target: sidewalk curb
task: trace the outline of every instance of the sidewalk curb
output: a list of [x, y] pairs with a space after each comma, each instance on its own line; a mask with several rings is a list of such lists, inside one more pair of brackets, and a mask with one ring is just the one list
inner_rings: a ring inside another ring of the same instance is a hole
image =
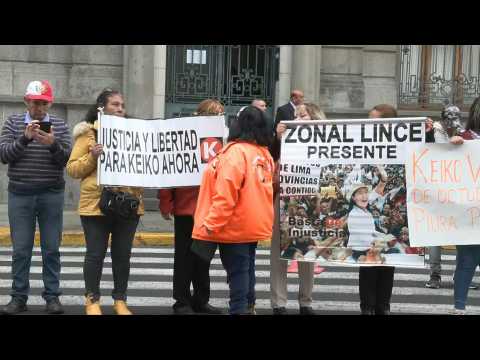
[[[169, 246], [173, 246], [174, 242], [174, 233], [144, 232], [136, 232], [133, 244], [134, 247], [146, 247]], [[80, 231], [64, 231], [61, 246], [70, 247], [81, 247], [85, 245], [84, 233]], [[0, 246], [11, 246], [10, 231], [8, 227], [0, 227]], [[270, 247], [270, 241], [262, 241], [257, 245], [260, 247]], [[39, 246], [39, 232], [36, 230], [35, 237], [35, 246]]]

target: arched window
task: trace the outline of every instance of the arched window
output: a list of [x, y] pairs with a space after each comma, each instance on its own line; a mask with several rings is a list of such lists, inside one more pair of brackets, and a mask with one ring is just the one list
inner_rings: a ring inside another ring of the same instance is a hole
[[414, 108], [435, 109], [440, 108], [447, 103], [453, 103], [466, 110], [475, 98], [480, 95], [480, 45], [400, 45], [400, 69], [399, 108]]

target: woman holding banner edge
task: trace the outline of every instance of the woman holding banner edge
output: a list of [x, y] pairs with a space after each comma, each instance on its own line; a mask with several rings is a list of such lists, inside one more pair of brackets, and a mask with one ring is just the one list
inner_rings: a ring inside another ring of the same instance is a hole
[[[200, 186], [188, 187], [160, 189], [157, 194], [161, 216], [166, 220], [171, 220], [171, 214], [174, 218], [174, 261], [173, 284], [173, 297], [175, 301], [173, 308], [174, 313], [178, 315], [187, 315], [196, 313], [207, 314], [222, 314], [221, 310], [209, 305], [210, 291], [209, 262], [203, 259], [191, 250], [195, 208], [196, 209]], [[194, 115], [203, 116], [218, 116], [224, 114], [224, 107], [219, 101], [212, 99], [206, 99], [199, 104]], [[190, 288], [193, 284], [193, 296]]]
[[[393, 286], [395, 268], [391, 266], [370, 266], [368, 267], [360, 267], [359, 272], [359, 282], [360, 306], [362, 314], [367, 315], [390, 315], [390, 303]], [[392, 106], [387, 104], [381, 104], [373, 107], [369, 114], [369, 118], [394, 118], [398, 117], [396, 109]], [[426, 134], [427, 142], [431, 142], [433, 135], [433, 122], [427, 118], [426, 127]], [[453, 138], [449, 142], [456, 143], [457, 139]]]
[[[430, 119], [426, 121], [431, 123], [430, 132], [427, 125], [426, 142], [437, 143], [447, 143], [451, 141], [451, 137], [457, 133], [456, 129], [461, 128], [460, 122], [461, 116], [461, 111], [457, 106], [449, 104], [442, 109], [440, 121], [434, 122]], [[441, 288], [441, 262], [442, 246], [431, 246], [429, 249], [430, 279], [426, 282], [425, 287], [432, 289], [437, 289]], [[478, 289], [478, 285], [472, 282], [469, 287], [469, 289]]]
[[[280, 260], [280, 237], [279, 226], [280, 217], [279, 194], [277, 193], [274, 199], [274, 208], [275, 214], [270, 256], [271, 268], [270, 275], [271, 304], [274, 315], [284, 315], [288, 314], [286, 309], [287, 297], [287, 280], [288, 264], [286, 260]], [[299, 291], [298, 295], [299, 307], [299, 313], [302, 315], [317, 315], [311, 305], [313, 301], [312, 295], [314, 282], [314, 275], [316, 271], [321, 272], [319, 265], [313, 262], [292, 260], [292, 264], [296, 264], [299, 277]], [[310, 103], [306, 103], [297, 107], [296, 120], [326, 120], [325, 114], [316, 104]], [[280, 148], [281, 138], [286, 130], [286, 125], [280, 123], [277, 125], [276, 134], [272, 148], [272, 152], [274, 160], [278, 159], [280, 155]]]
[[[360, 306], [362, 315], [390, 315], [390, 303], [393, 286], [395, 268], [392, 266], [361, 266], [359, 269], [359, 284]], [[396, 109], [392, 106], [387, 104], [381, 104], [373, 107], [369, 114], [369, 118], [394, 118], [398, 117]], [[352, 192], [351, 197], [356, 196]]]
[[78, 209], [84, 231], [86, 243], [86, 252], [83, 269], [85, 284], [86, 315], [101, 315], [100, 300], [100, 283], [104, 260], [108, 246], [109, 237], [111, 234], [111, 251], [114, 286], [112, 292], [115, 313], [119, 315], [132, 315], [126, 304], [128, 282], [130, 271], [130, 258], [133, 241], [140, 216], [144, 214], [143, 193], [143, 188], [125, 187], [116, 188], [112, 191], [128, 193], [138, 200], [137, 207], [132, 209], [132, 214], [127, 218], [111, 213], [105, 215], [100, 208], [100, 201], [102, 194], [102, 188], [97, 185], [97, 161], [103, 150], [102, 145], [97, 143], [98, 133], [97, 109], [102, 106], [104, 114], [118, 116], [120, 121], [126, 116], [123, 96], [117, 91], [105, 89], [98, 96], [95, 103], [88, 111], [84, 121], [76, 125], [73, 131], [75, 142], [71, 155], [66, 168], [69, 175], [74, 178], [81, 179], [80, 186], [80, 197]]
[[[454, 274], [454, 308], [451, 313], [455, 315], [466, 315], [466, 305], [469, 288], [471, 288], [472, 280], [476, 269], [480, 264], [480, 245], [456, 245], [457, 252], [456, 259], [456, 266]], [[469, 111], [469, 117], [467, 121], [466, 130], [459, 133], [459, 136], [454, 136], [450, 139], [450, 143], [457, 145], [463, 144], [465, 140], [480, 140], [480, 97], [477, 97], [472, 104]]]

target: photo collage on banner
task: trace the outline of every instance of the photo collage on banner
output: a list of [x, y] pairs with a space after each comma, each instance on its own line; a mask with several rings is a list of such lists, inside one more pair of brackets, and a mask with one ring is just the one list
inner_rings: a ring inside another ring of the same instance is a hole
[[409, 226], [406, 203], [405, 162], [406, 147], [413, 143], [424, 143], [424, 118], [398, 118], [396, 119], [313, 121], [308, 122], [294, 121], [285, 122], [288, 128], [282, 139], [280, 177], [280, 229], [281, 257], [290, 260], [317, 261], [329, 265], [370, 266], [374, 265], [416, 267], [424, 267], [424, 248], [412, 247], [409, 240]]

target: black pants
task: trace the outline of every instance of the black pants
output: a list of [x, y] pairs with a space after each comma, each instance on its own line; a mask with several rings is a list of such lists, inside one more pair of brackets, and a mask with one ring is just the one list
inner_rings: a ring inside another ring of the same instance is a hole
[[[210, 263], [202, 259], [197, 255], [191, 251], [192, 239], [192, 233], [194, 221], [192, 216], [175, 216], [174, 227], [175, 234], [174, 255], [173, 292], [173, 297], [176, 301], [174, 307], [178, 307], [188, 305], [194, 308], [208, 303], [210, 295], [210, 282], [209, 271]], [[190, 287], [193, 283], [193, 295], [191, 294]]]
[[372, 267], [360, 267], [359, 272], [359, 282], [360, 304], [362, 312], [367, 311], [373, 312], [380, 315], [390, 310], [390, 301], [392, 293], [395, 267], [388, 267], [374, 266]]
[[100, 283], [104, 260], [108, 246], [108, 241], [111, 233], [111, 247], [112, 269], [114, 284], [114, 288], [112, 292], [113, 299], [118, 300], [126, 300], [129, 275], [130, 273], [130, 260], [132, 245], [139, 219], [139, 217], [132, 219], [125, 219], [113, 216], [81, 216], [81, 221], [85, 236], [87, 249], [83, 268], [86, 292], [86, 295], [92, 296], [94, 300], [100, 299]]

